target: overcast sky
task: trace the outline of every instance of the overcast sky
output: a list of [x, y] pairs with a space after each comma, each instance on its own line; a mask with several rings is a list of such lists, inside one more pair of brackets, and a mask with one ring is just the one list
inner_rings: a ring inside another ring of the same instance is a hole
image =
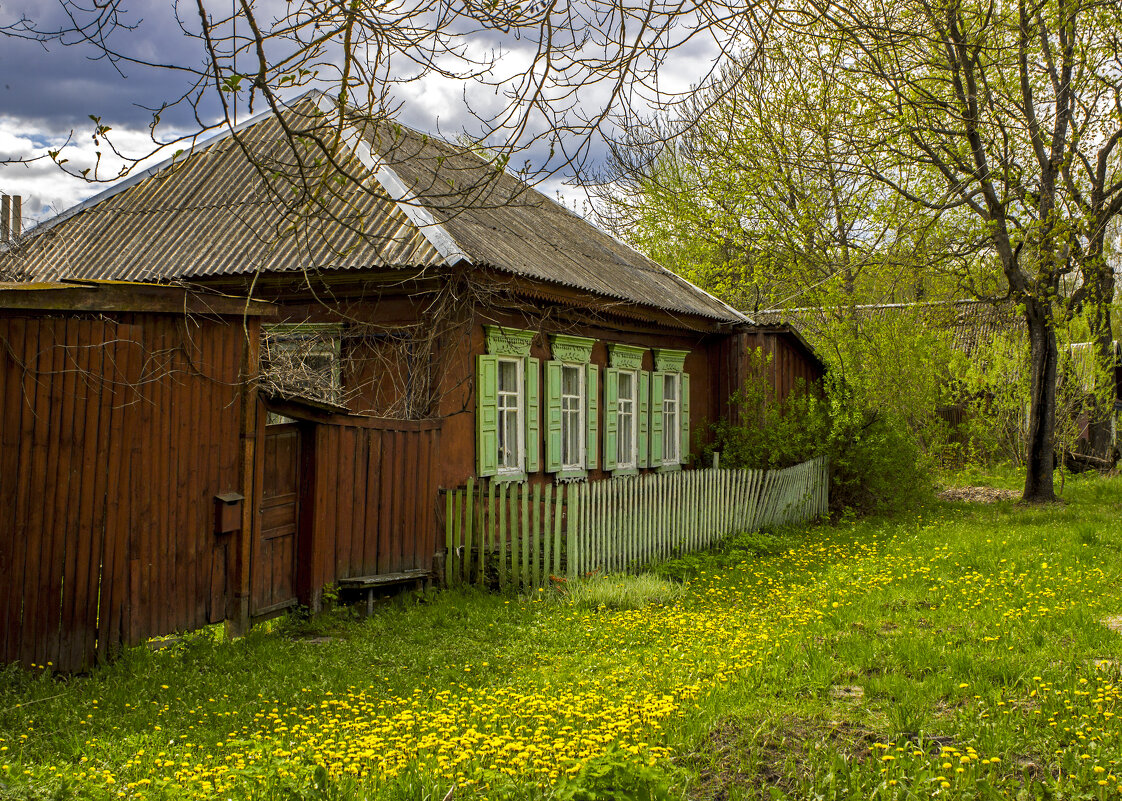
[[[106, 188], [66, 174], [48, 158], [32, 159], [66, 146], [61, 153], [71, 167], [93, 165], [97, 149], [103, 150], [103, 176], [114, 177], [118, 164], [93, 140], [91, 114], [112, 128], [113, 142], [130, 154], [144, 153], [154, 148], [149, 127], [153, 110], [176, 95], [186, 84], [176, 73], [113, 62], [90, 44], [46, 44], [0, 35], [0, 160], [24, 159], [28, 163], [0, 165], [0, 193], [23, 195], [25, 225], [45, 219]], [[396, 88], [402, 123], [450, 138], [476, 124], [465, 108], [465, 98], [476, 110], [502, 101], [493, 89], [428, 78]], [[125, 15], [110, 44], [141, 58], [181, 64], [202, 64], [198, 41], [184, 34], [171, 2], [164, 0], [124, 0]], [[0, 25], [11, 25], [25, 15], [41, 26], [61, 25], [65, 19], [56, 0], [0, 0]], [[711, 50], [703, 43], [693, 43], [672, 58], [667, 79], [682, 89], [705, 72], [711, 62]], [[570, 207], [582, 205], [583, 192], [565, 184], [564, 175], [544, 181], [538, 188], [554, 198], [559, 190]], [[163, 142], [193, 125], [180, 112], [166, 113], [157, 134]], [[598, 92], [590, 91], [580, 98], [583, 103], [597, 104]], [[517, 43], [507, 56], [507, 63], [518, 64]], [[495, 44], [481, 40], [476, 46], [486, 49]], [[593, 155], [600, 156], [604, 148], [596, 147]], [[193, 3], [182, 11], [193, 13]]]

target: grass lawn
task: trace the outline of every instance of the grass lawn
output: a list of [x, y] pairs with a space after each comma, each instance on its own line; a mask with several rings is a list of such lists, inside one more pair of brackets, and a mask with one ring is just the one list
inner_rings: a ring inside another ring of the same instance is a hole
[[724, 549], [659, 566], [656, 577], [593, 580], [564, 592], [517, 598], [452, 591], [385, 608], [369, 620], [334, 613], [309, 622], [290, 619], [231, 643], [204, 631], [160, 652], [141, 648], [84, 678], [0, 670], [0, 798], [442, 798], [455, 785], [455, 798], [980, 798], [990, 797], [1101, 798], [1122, 796], [1122, 638], [1103, 622], [1122, 613], [1122, 479], [1068, 479], [1064, 505], [1027, 509], [1014, 503], [931, 505], [904, 519], [850, 522], [734, 539]]

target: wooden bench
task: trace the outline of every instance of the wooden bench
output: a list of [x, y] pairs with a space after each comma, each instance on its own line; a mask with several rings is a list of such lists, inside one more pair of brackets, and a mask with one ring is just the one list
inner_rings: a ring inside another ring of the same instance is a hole
[[422, 569], [414, 569], [401, 572], [344, 578], [336, 581], [340, 590], [360, 590], [365, 591], [368, 617], [373, 614], [374, 591], [379, 588], [412, 583], [416, 589], [420, 589], [429, 576], [429, 571]]

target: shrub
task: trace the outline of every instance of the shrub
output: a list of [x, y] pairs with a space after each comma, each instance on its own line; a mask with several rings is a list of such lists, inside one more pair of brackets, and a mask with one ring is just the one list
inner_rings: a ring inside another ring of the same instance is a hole
[[723, 467], [778, 470], [825, 454], [831, 461], [831, 510], [837, 514], [848, 509], [860, 514], [898, 512], [918, 502], [931, 491], [931, 466], [906, 423], [881, 410], [861, 402], [860, 393], [843, 379], [827, 375], [821, 391], [812, 391], [801, 384], [782, 401], [770, 397], [771, 389], [759, 370], [752, 373], [760, 377], [749, 380], [731, 399], [739, 411], [739, 422], [720, 421], [712, 427], [712, 444], [707, 447], [707, 457], [715, 450], [720, 452]]

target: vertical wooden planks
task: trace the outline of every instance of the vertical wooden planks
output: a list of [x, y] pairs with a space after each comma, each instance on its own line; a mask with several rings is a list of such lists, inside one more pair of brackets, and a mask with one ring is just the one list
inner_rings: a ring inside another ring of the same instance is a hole
[[[29, 525], [32, 532], [39, 532], [39, 536], [32, 538], [28, 552], [27, 567], [37, 579], [27, 596], [24, 615], [25, 635], [22, 656], [24, 662], [43, 664], [46, 660], [52, 590], [52, 552], [61, 536], [52, 526], [53, 497], [41, 495], [44, 489], [53, 485], [53, 475], [58, 453], [58, 438], [50, 436], [51, 412], [58, 408], [61, 400], [62, 382], [56, 379], [62, 366], [63, 334], [57, 320], [47, 319], [42, 325], [37, 356], [38, 379], [42, 384], [42, 390], [37, 395], [36, 417], [32, 444], [31, 481], [27, 488], [30, 509]], [[57, 577], [53, 583], [57, 587]]]
[[18, 469], [21, 441], [21, 413], [25, 405], [22, 391], [22, 366], [25, 322], [21, 317], [0, 318], [0, 401], [3, 405], [0, 409], [0, 524], [8, 534], [0, 538], [0, 661], [7, 663], [18, 658], [20, 628], [22, 620], [22, 601], [26, 576], [16, 568], [17, 554], [22, 554], [24, 544], [17, 535], [15, 514], [16, 500], [20, 482]]
[[478, 488], [479, 500], [477, 506], [477, 524], [480, 553], [480, 558], [477, 568], [476, 580], [482, 583], [488, 580], [488, 567], [494, 560], [495, 552], [497, 548], [497, 524], [498, 512], [497, 508], [489, 499], [493, 497], [494, 490], [493, 486], [481, 482]]
[[405, 441], [403, 467], [399, 480], [399, 490], [402, 502], [398, 531], [398, 570], [404, 570], [414, 566], [413, 555], [417, 537], [417, 532], [421, 519], [417, 512], [417, 502], [418, 496], [427, 484], [427, 478], [420, 473], [421, 459], [421, 443], [419, 431], [409, 430], [401, 432], [400, 436]]
[[73, 474], [83, 467], [75, 457], [75, 440], [81, 437], [75, 394], [77, 378], [76, 346], [82, 321], [73, 317], [58, 322], [62, 335], [59, 345], [59, 373], [52, 377], [53, 382], [62, 386], [61, 415], [53, 422], [57, 443], [53, 498], [49, 492], [41, 502], [54, 505], [51, 526], [55, 533], [50, 560], [47, 566], [50, 573], [46, 609], [46, 634], [42, 659], [59, 667], [63, 648], [65, 595], [73, 592], [76, 568], [75, 527], [76, 498], [72, 497], [73, 487], [81, 478]]
[[353, 499], [355, 484], [351, 479], [355, 472], [356, 443], [353, 429], [339, 426], [332, 429], [332, 454], [338, 465], [338, 480], [333, 486], [335, 523], [329, 535], [335, 541], [334, 578], [349, 577], [352, 559]]
[[[10, 613], [12, 620], [8, 654], [11, 659], [21, 659], [24, 649], [24, 640], [34, 636], [29, 600], [32, 584], [36, 581], [37, 557], [41, 534], [30, 526], [30, 498], [27, 478], [16, 481], [14, 492], [13, 560], [11, 571], [16, 580], [11, 589]], [[23, 351], [15, 351], [19, 362], [17, 375], [13, 376], [20, 398], [16, 406], [18, 425], [18, 468], [13, 477], [30, 477], [37, 415], [41, 394], [45, 399], [45, 389], [38, 377], [39, 361], [39, 341], [43, 326], [41, 320], [27, 320], [23, 328]]]
[[[391, 539], [394, 522], [392, 500], [394, 492], [395, 478], [399, 475], [395, 471], [395, 455], [396, 441], [391, 431], [382, 431], [380, 435], [381, 443], [379, 462], [379, 474], [381, 478], [379, 492], [379, 512], [377, 532], [377, 573], [391, 573], [393, 561], [392, 550], [394, 546]], [[451, 569], [454, 565], [454, 552], [449, 550], [445, 564]], [[454, 542], [452, 548], [459, 544]]]
[[453, 565], [455, 544], [454, 535], [454, 490], [446, 490], [444, 498], [445, 502], [445, 514], [444, 518], [445, 526], [445, 586], [451, 586], [453, 582]]
[[[205, 418], [203, 410], [203, 382], [195, 367], [201, 360], [200, 338], [219, 339], [208, 327], [200, 327], [185, 319], [177, 322], [177, 329], [180, 333], [180, 346], [187, 355], [181, 361], [185, 374], [184, 385], [179, 390], [176, 402], [178, 411], [176, 477], [174, 492], [179, 505], [177, 516], [181, 523], [172, 527], [173, 531], [181, 535], [183, 529], [190, 530], [192, 539], [189, 556], [194, 581], [189, 584], [193, 589], [192, 627], [225, 618], [225, 593], [218, 592], [219, 587], [213, 587], [216, 592], [214, 598], [211, 591], [214, 584], [216, 562], [221, 563], [221, 588], [225, 589], [225, 558], [219, 558], [219, 548], [224, 553], [228, 545], [212, 535], [204, 504], [198, 500], [197, 488], [206, 471], [199, 467], [202, 449], [192, 427]], [[215, 489], [224, 490], [242, 486], [239, 481], [228, 486], [220, 486]], [[209, 609], [213, 604], [222, 606], [221, 612]], [[252, 500], [253, 493], [245, 493]]]
[[[351, 486], [351, 503], [348, 512], [349, 525], [345, 533], [349, 540], [347, 571], [345, 577], [365, 575], [365, 517], [367, 474], [369, 459], [369, 438], [367, 429], [355, 428], [349, 431], [353, 452], [353, 473], [346, 476], [346, 483]], [[411, 502], [411, 512], [410, 519], [414, 527], [418, 523], [421, 512], [415, 502], [416, 493], [411, 493], [409, 497]]]
[[470, 583], [474, 565], [473, 558], [474, 543], [473, 539], [476, 508], [476, 486], [473, 477], [469, 477], [464, 495], [464, 536], [462, 541], [463, 551], [463, 583]]
[[97, 557], [94, 549], [95, 527], [95, 484], [104, 472], [92, 466], [98, 465], [97, 450], [99, 443], [100, 391], [100, 374], [104, 321], [90, 320], [82, 323], [74, 352], [76, 420], [76, 440], [72, 454], [72, 489], [67, 506], [69, 515], [67, 528], [71, 533], [71, 544], [68, 553], [67, 576], [64, 580], [60, 652], [55, 662], [63, 670], [78, 669], [87, 664], [92, 655], [93, 639], [89, 635], [90, 629], [87, 613], [96, 597], [90, 595], [90, 565]]
[[508, 542], [507, 521], [509, 505], [508, 500], [508, 486], [506, 482], [502, 482], [499, 486], [498, 513], [498, 527], [497, 531], [498, 537], [499, 557], [498, 561], [500, 590], [504, 590], [508, 587], [510, 578], [508, 563]]
[[464, 491], [456, 490], [453, 495], [453, 532], [452, 549], [449, 556], [452, 564], [452, 583], [460, 585], [463, 581], [463, 521]]
[[131, 324], [119, 324], [113, 350], [116, 367], [112, 397], [113, 411], [109, 430], [117, 433], [111, 440], [108, 460], [109, 484], [107, 492], [107, 539], [112, 543], [102, 572], [98, 643], [99, 657], [111, 656], [126, 638], [129, 606], [128, 581], [130, 567], [129, 500], [125, 494], [131, 485], [128, 472], [134, 441], [139, 437], [134, 427], [125, 423], [129, 420], [128, 410], [141, 401], [136, 385], [140, 375], [142, 353], [138, 342], [139, 328]]
[[[381, 473], [381, 444], [385, 438], [385, 434], [375, 429], [366, 430], [366, 479], [365, 506], [362, 512], [362, 575], [367, 576], [378, 571], [378, 521], [381, 505], [381, 485], [390, 479]], [[431, 556], [436, 549], [436, 543], [431, 541], [435, 534], [435, 525], [431, 523], [423, 528], [426, 533], [424, 554]], [[444, 515], [445, 528], [450, 523], [448, 515]], [[444, 559], [445, 573], [448, 567], [448, 560]], [[425, 512], [426, 516], [432, 514], [431, 509]], [[445, 499], [452, 497], [445, 493]]]
[[556, 494], [553, 519], [553, 570], [556, 575], [562, 575], [561, 565], [562, 543], [562, 519], [564, 504], [565, 484], [558, 484], [556, 490]]
[[566, 490], [567, 497], [566, 520], [566, 550], [565, 554], [567, 579], [572, 580], [576, 577], [577, 556], [577, 540], [579, 533], [582, 510], [582, 495], [588, 484], [580, 485], [569, 485]]
[[552, 502], [553, 484], [546, 484], [543, 493], [542, 516], [543, 520], [542, 533], [542, 545], [541, 558], [542, 564], [541, 587], [548, 586], [552, 567], [551, 561], [552, 551]]
[[530, 585], [528, 589], [535, 590], [541, 586], [541, 517], [542, 496], [540, 484], [533, 484], [530, 554]]
[[521, 591], [529, 591], [530, 574], [529, 567], [530, 523], [531, 517], [530, 513], [531, 497], [530, 483], [521, 483], [521, 526], [520, 537], [521, 567]]

